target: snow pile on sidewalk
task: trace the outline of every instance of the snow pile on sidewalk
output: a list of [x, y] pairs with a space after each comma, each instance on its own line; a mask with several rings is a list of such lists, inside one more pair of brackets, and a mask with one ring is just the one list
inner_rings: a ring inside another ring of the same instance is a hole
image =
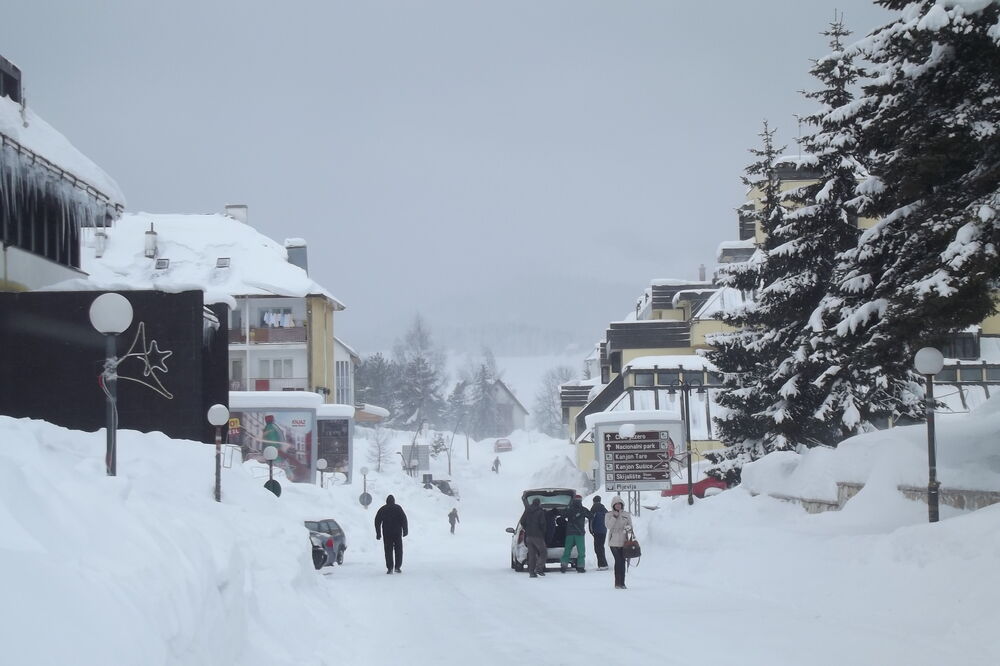
[[[927, 427], [923, 423], [858, 435], [843, 442], [836, 448], [813, 448], [802, 453], [786, 452], [774, 453], [744, 467], [741, 486], [749, 492], [762, 494], [775, 493], [812, 499], [837, 500], [837, 481], [846, 481], [866, 484], [865, 492], [874, 492], [873, 485], [894, 493], [898, 485], [926, 486], [928, 478]], [[943, 487], [972, 490], [1000, 490], [1000, 396], [996, 396], [968, 414], [938, 415], [936, 425], [937, 476]]]
[[103, 462], [105, 443], [104, 433], [80, 433], [43, 422], [0, 417], [0, 574], [9, 609], [0, 628], [5, 662], [15, 664], [55, 664], [280, 663], [290, 656], [315, 660], [319, 645], [302, 642], [301, 633], [323, 631], [308, 538], [298, 513], [312, 488], [296, 489], [280, 500], [261, 488], [262, 470], [240, 465], [224, 470], [222, 504], [213, 502], [214, 446], [127, 431], [119, 432], [118, 477], [106, 477]]

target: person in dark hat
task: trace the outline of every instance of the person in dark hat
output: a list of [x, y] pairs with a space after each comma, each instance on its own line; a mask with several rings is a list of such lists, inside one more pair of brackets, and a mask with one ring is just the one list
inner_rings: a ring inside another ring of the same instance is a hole
[[576, 495], [571, 501], [565, 513], [566, 525], [566, 532], [563, 555], [560, 560], [560, 571], [565, 574], [571, 558], [571, 551], [575, 548], [577, 553], [576, 562], [576, 570], [580, 573], [585, 573], [585, 534], [587, 522], [591, 514], [582, 504], [582, 499], [581, 495]]
[[403, 551], [402, 546], [402, 538], [408, 535], [407, 517], [401, 506], [395, 503], [395, 498], [391, 494], [386, 497], [386, 503], [377, 511], [374, 521], [377, 540], [381, 540], [384, 535], [383, 541], [387, 574], [400, 573], [401, 569]]
[[530, 578], [535, 578], [540, 575], [544, 577], [547, 557], [547, 550], [545, 538], [546, 528], [546, 518], [544, 510], [541, 508], [540, 499], [535, 497], [522, 515], [519, 522], [525, 532], [525, 544], [528, 549], [527, 565]]
[[601, 503], [601, 496], [598, 495], [593, 498], [593, 502], [590, 511], [589, 531], [593, 538], [595, 554], [597, 558], [598, 570], [608, 570], [608, 565], [605, 549], [605, 543], [607, 532], [604, 518], [608, 511], [606, 507]]

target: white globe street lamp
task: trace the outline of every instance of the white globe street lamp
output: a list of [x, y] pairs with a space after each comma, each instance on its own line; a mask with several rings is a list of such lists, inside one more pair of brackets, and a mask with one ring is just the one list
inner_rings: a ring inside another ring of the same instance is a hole
[[209, 423], [215, 427], [215, 444], [216, 448], [215, 465], [215, 489], [214, 494], [216, 502], [221, 502], [221, 429], [223, 425], [227, 424], [229, 417], [229, 410], [225, 405], [219, 404], [215, 404], [208, 409], [207, 416]]
[[328, 464], [326, 460], [321, 458], [317, 460], [316, 465], [317, 469], [320, 473], [321, 487], [322, 489], [324, 486], [324, 470], [327, 470]]
[[925, 405], [927, 425], [928, 441], [928, 512], [929, 522], [939, 522], [939, 483], [936, 477], [936, 459], [935, 422], [934, 377], [943, 367], [943, 355], [938, 349], [931, 347], [926, 347], [919, 350], [914, 357], [915, 370], [926, 377], [926, 386]]
[[264, 447], [262, 454], [269, 466], [269, 480], [265, 483], [265, 487], [279, 497], [280, 497], [281, 491], [280, 483], [274, 480], [273, 475], [273, 464], [278, 455], [278, 448], [274, 445], [268, 445]]
[[116, 347], [116, 336], [129, 328], [133, 318], [133, 309], [127, 298], [117, 293], [105, 293], [94, 299], [89, 310], [89, 315], [92, 326], [105, 337], [106, 360], [101, 377], [101, 384], [106, 396], [106, 428], [107, 432], [106, 473], [110, 476], [116, 476], [117, 466], [116, 442], [117, 420], [116, 391], [118, 362]]

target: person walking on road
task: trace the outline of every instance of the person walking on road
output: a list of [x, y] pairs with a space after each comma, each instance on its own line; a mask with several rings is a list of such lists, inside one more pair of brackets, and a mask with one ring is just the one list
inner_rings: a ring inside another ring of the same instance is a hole
[[607, 529], [605, 523], [605, 516], [608, 512], [606, 507], [602, 504], [600, 496], [595, 496], [590, 510], [591, 516], [589, 523], [590, 533], [593, 537], [594, 547], [595, 553], [597, 558], [598, 570], [605, 570], [609, 569], [605, 551], [605, 542], [607, 533]]
[[448, 516], [450, 527], [451, 534], [454, 534], [455, 532], [456, 523], [460, 522], [457, 510], [457, 508], [453, 508], [449, 513]]
[[498, 474], [501, 463], [499, 457], [497, 456], [494, 461], [492, 465], [491, 471], [493, 471], [493, 472]]
[[377, 540], [385, 539], [383, 541], [387, 574], [400, 573], [403, 553], [402, 538], [408, 535], [407, 517], [401, 506], [395, 503], [394, 495], [389, 494], [386, 499], [386, 503], [377, 511], [374, 521]]
[[615, 589], [626, 589], [625, 582], [626, 564], [623, 549], [627, 534], [633, 533], [632, 515], [624, 510], [624, 503], [621, 497], [615, 496], [612, 501], [612, 510], [605, 515], [605, 522], [608, 532], [608, 541], [614, 560]]
[[522, 515], [519, 521], [525, 533], [525, 543], [528, 549], [527, 565], [530, 579], [545, 575], [545, 569], [547, 557], [547, 550], [545, 538], [547, 523], [545, 513], [541, 507], [540, 500], [536, 497]]
[[561, 558], [560, 569], [562, 573], [566, 572], [571, 556], [571, 550], [575, 547], [577, 552], [576, 567], [577, 572], [585, 573], [585, 537], [587, 521], [592, 515], [582, 504], [582, 499], [581, 495], [576, 495], [570, 503], [565, 513], [566, 523], [566, 534], [563, 553]]

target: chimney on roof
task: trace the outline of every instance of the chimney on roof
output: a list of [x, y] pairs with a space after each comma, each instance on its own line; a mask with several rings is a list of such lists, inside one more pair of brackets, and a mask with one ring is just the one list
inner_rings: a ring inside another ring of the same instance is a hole
[[300, 268], [308, 274], [307, 249], [307, 245], [304, 239], [298, 238], [287, 238], [284, 243], [287, 252], [288, 262]]
[[706, 280], [706, 268], [704, 264], [700, 264], [698, 269], [699, 281], [704, 283]]
[[149, 230], [145, 232], [144, 245], [144, 256], [148, 258], [155, 258], [157, 254], [157, 233], [154, 229], [154, 223], [151, 221]]
[[225, 204], [225, 213], [226, 215], [243, 223], [248, 225], [248, 206], [244, 204]]

